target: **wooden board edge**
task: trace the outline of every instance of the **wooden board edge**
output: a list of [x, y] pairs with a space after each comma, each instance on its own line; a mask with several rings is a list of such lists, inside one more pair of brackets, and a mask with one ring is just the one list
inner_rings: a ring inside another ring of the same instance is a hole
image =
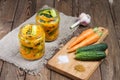
[[[65, 72], [66, 71], [62, 71], [55, 67], [49, 64], [49, 61], [46, 65], [48, 68], [56, 72], [61, 74], [62, 75], [68, 77], [74, 80], [79, 80], [80, 78], [70, 74]], [[83, 79], [82, 79], [80, 80], [85, 80]], [[65, 75], [62, 74], [67, 74]]]
[[108, 35], [109, 34], [108, 29], [102, 28], [104, 27], [99, 27], [99, 30], [103, 31], [104, 36], [103, 34], [101, 37], [96, 43], [99, 43], [103, 41]]
[[[68, 77], [72, 79], [78, 79], [76, 80], [80, 79], [75, 76], [70, 74], [69, 74], [64, 71], [60, 72], [62, 71], [60, 70], [59, 69], [55, 67], [50, 64], [50, 61], [55, 55], [47, 62], [46, 67], [47, 67], [52, 70], [56, 72], [61, 74], [62, 75]], [[70, 41], [65, 44], [66, 45], [74, 41], [77, 37], [73, 37]], [[67, 75], [63, 75], [65, 73]], [[65, 46], [61, 49], [62, 50]], [[58, 50], [57, 54], [59, 52]]]
[[[93, 73], [89, 75], [88, 76], [86, 79], [82, 79], [84, 80], [88, 80], [92, 74], [95, 72], [95, 69], [96, 71], [98, 67], [104, 60], [103, 58], [101, 61], [100, 60], [97, 66], [96, 64], [96, 66], [93, 71], [94, 72], [90, 72]], [[108, 49], [104, 52], [106, 53], [106, 58], [108, 54]]]
[[[80, 78], [65, 72], [65, 71], [60, 72], [62, 71], [60, 70], [59, 69], [55, 67], [50, 64], [49, 65], [49, 60], [48, 63], [46, 65], [48, 68], [58, 73], [59, 73], [64, 76], [68, 77], [72, 79], [79, 80]], [[81, 79], [82, 80], [88, 80], [90, 77], [94, 72], [98, 67], [104, 60], [104, 59], [100, 61], [98, 65], [96, 65], [96, 66], [92, 72], [91, 71], [92, 74], [88, 75], [87, 78]], [[106, 51], [106, 55], [108, 55], [108, 48]], [[65, 75], [62, 74], [67, 74]]]

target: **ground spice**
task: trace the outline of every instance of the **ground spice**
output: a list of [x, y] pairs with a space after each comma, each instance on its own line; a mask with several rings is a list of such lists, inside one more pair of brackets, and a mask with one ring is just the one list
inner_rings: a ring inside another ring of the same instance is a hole
[[77, 65], [73, 68], [76, 70], [80, 72], [84, 72], [85, 70], [84, 66], [79, 64], [80, 65]]

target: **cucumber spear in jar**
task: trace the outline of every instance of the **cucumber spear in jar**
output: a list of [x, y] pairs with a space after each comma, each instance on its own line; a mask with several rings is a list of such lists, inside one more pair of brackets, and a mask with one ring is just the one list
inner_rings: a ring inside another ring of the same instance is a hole
[[43, 9], [38, 12], [36, 16], [36, 23], [42, 26], [44, 30], [46, 35], [45, 38], [46, 41], [52, 41], [56, 39], [57, 39], [59, 32], [59, 23], [60, 19], [58, 11], [56, 11], [56, 10], [52, 8], [47, 8], [49, 9]]
[[[18, 33], [20, 44], [20, 52], [22, 56], [23, 57], [28, 60], [34, 60], [38, 59], [42, 57], [44, 53], [44, 49], [45, 45], [44, 47], [45, 43], [45, 34], [43, 28], [39, 25], [32, 24], [28, 24], [24, 26], [20, 29], [19, 35]], [[36, 57], [35, 55], [38, 54], [40, 55]]]

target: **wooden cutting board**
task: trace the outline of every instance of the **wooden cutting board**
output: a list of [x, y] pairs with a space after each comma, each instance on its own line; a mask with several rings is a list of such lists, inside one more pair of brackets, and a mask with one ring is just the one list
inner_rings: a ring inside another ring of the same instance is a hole
[[[91, 75], [92, 75], [99, 65], [103, 60], [99, 61], [78, 61], [74, 59], [75, 55], [74, 51], [73, 53], [67, 53], [67, 47], [77, 38], [75, 37], [71, 39], [62, 49], [58, 52], [49, 60], [47, 64], [48, 68], [49, 68], [55, 71], [71, 78], [75, 80], [81, 80], [79, 79], [84, 80], [88, 80]], [[103, 36], [101, 36], [101, 37], [98, 41], [97, 43], [99, 43], [103, 41], [106, 37], [108, 34], [108, 30], [102, 27], [99, 27], [100, 30], [103, 31]], [[58, 57], [62, 55], [67, 55], [69, 60], [69, 62], [67, 63], [59, 63], [58, 61]], [[82, 65], [85, 69], [86, 70], [82, 72], [76, 71], [74, 67], [77, 65]], [[108, 54], [108, 52], [106, 49], [106, 54]]]

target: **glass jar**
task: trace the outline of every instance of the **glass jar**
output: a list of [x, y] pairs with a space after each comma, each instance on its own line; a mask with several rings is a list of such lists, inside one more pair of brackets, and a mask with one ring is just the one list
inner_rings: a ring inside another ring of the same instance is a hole
[[53, 40], [57, 39], [59, 32], [59, 25], [60, 19], [59, 12], [52, 8], [47, 8], [49, 9], [43, 9], [39, 11], [38, 12], [36, 16], [36, 23], [42, 26], [45, 32], [45, 41], [55, 41]]
[[20, 30], [18, 35], [20, 44], [20, 53], [22, 57], [28, 60], [35, 60], [40, 58], [44, 55], [45, 47], [45, 34], [43, 29], [40, 25], [30, 24], [26, 24], [28, 25], [24, 25]]

